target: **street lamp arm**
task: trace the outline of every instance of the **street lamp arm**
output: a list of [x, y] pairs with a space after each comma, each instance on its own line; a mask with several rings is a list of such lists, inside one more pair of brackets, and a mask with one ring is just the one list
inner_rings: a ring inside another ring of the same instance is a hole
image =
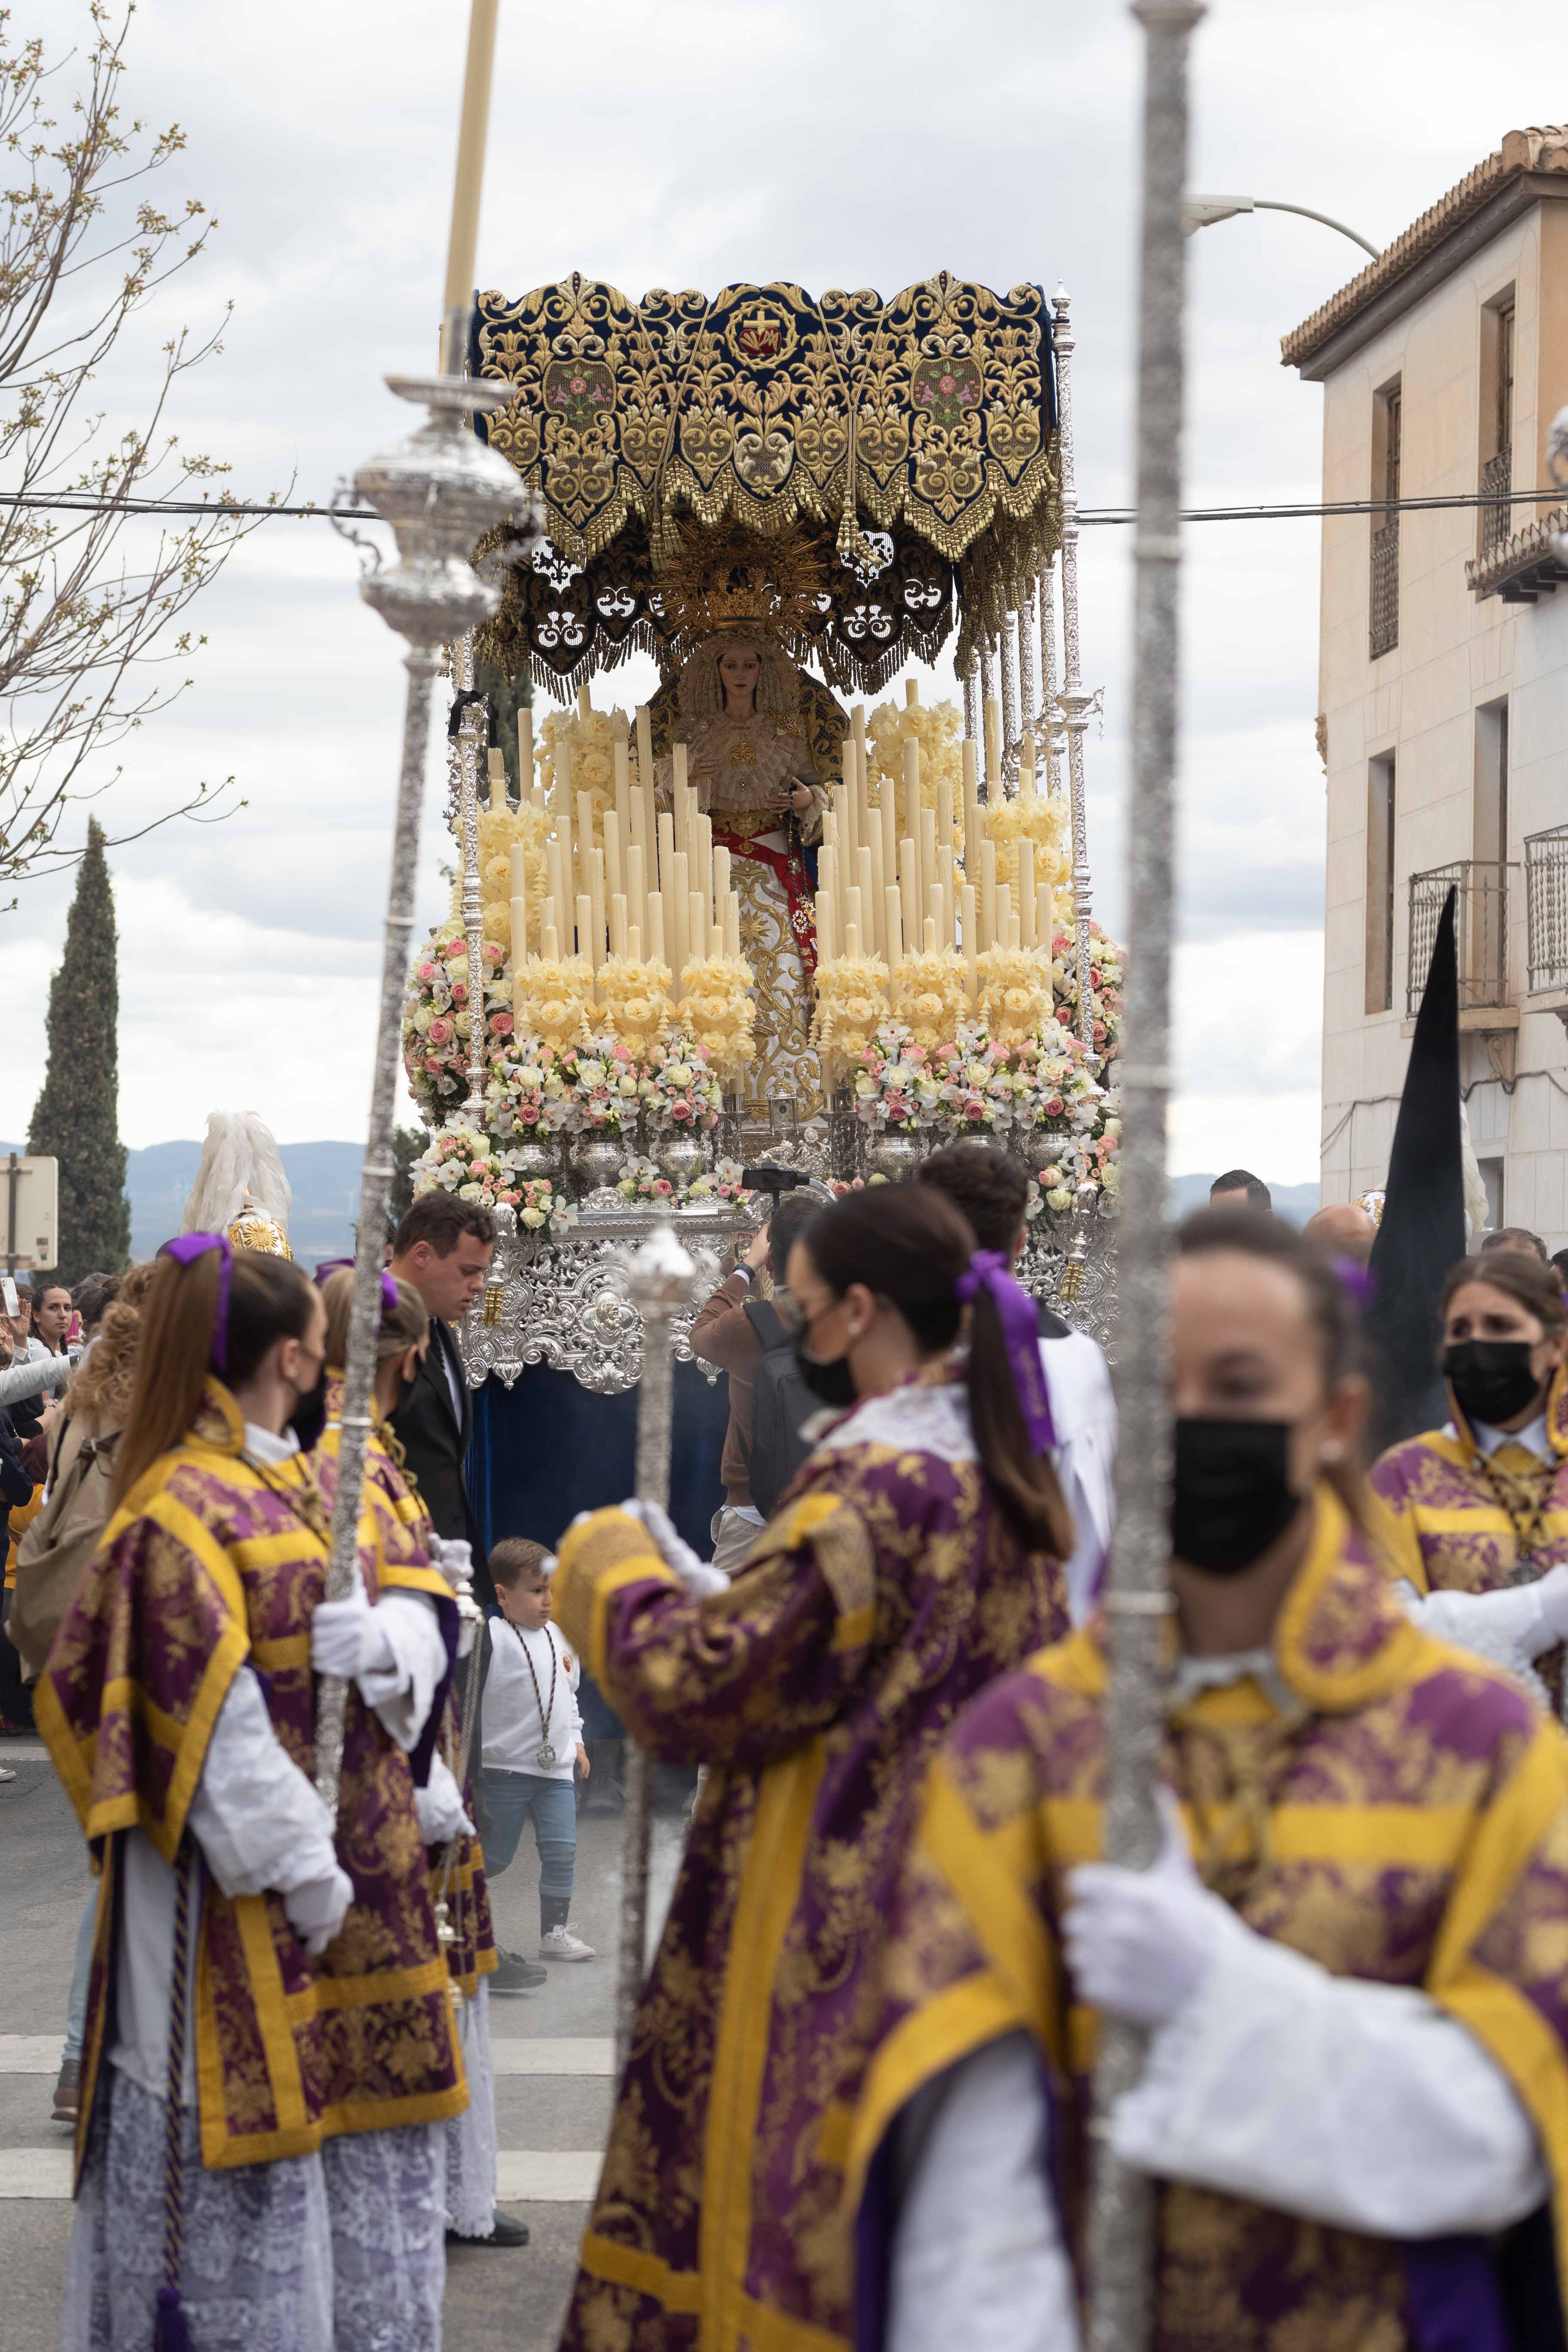
[[1380, 249], [1340, 220], [1306, 206], [1277, 201], [1240, 196], [1189, 194], [1184, 201], [1184, 233], [1189, 236], [1201, 228], [1247, 212], [1268, 209], [1289, 213], [1316, 221], [1350, 238], [1375, 260], [1380, 257]]
[[1381, 257], [1380, 249], [1345, 224], [1331, 216], [1307, 207], [1286, 203], [1258, 199], [1255, 203], [1255, 209], [1271, 209], [1298, 215], [1327, 226], [1352, 239], [1374, 260]]

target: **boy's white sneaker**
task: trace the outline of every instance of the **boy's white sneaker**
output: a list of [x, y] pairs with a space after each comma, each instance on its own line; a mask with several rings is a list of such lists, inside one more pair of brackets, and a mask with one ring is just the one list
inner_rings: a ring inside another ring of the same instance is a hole
[[544, 1961], [584, 1961], [596, 1956], [594, 1948], [572, 1933], [564, 1924], [560, 1924], [540, 1937], [539, 1958]]

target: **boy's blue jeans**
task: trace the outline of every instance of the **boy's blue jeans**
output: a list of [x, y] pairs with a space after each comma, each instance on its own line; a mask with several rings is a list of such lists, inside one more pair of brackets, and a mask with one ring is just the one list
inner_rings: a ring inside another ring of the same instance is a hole
[[485, 1766], [481, 1770], [479, 1801], [479, 1826], [487, 1878], [498, 1877], [512, 1862], [526, 1817], [531, 1816], [540, 1861], [541, 1898], [570, 1898], [574, 1886], [576, 1808], [574, 1782], [516, 1770]]

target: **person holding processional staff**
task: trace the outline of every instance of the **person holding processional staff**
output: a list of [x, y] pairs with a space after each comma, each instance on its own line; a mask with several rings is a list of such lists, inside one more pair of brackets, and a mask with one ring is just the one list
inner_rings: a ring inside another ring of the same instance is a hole
[[1169, 1568], [1178, 1631], [1159, 1752], [1164, 1846], [1146, 1873], [1100, 1863], [1107, 1745], [1104, 1627], [1091, 1624], [997, 1685], [966, 1713], [933, 1766], [896, 1908], [879, 2039], [854, 2127], [849, 2179], [859, 2213], [861, 2352], [932, 2352], [961, 2338], [977, 2352], [1079, 2352], [1083, 2210], [1093, 2171], [1088, 2084], [1099, 2018], [1128, 2021], [1152, 2033], [1141, 2077], [1110, 2113], [1114, 2157], [1157, 2181], [1153, 2341], [1172, 2352], [1349, 2352], [1514, 2347], [1561, 2340], [1557, 2297], [1568, 2191], [1568, 1740], [1506, 1675], [1426, 1638], [1408, 1620], [1370, 1538], [1357, 1449], [1366, 1402], [1352, 1299], [1327, 1261], [1258, 1212], [1211, 1210], [1183, 1226], [1171, 1284], [1176, 1451]]
[[815, 1448], [730, 1581], [698, 1561], [646, 1504], [595, 1512], [567, 1531], [553, 1583], [553, 1614], [637, 1742], [654, 1758], [707, 1765], [665, 1931], [640, 2002], [563, 2342], [575, 2352], [609, 2342], [686, 2347], [699, 2310], [711, 2313], [716, 2342], [850, 2341], [851, 2248], [840, 2210], [845, 2133], [859, 2084], [887, 1916], [923, 1763], [969, 1696], [1068, 1622], [1059, 1562], [1072, 1534], [1048, 1461], [1035, 1310], [995, 1254], [982, 1253], [952, 1204], [921, 1187], [853, 1193], [823, 1211], [794, 1242], [786, 1293], [801, 1372], [826, 1406]]

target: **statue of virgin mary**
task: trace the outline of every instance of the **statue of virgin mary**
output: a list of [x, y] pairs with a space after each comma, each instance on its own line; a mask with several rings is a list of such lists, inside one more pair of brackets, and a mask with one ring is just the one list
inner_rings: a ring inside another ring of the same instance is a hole
[[[688, 778], [713, 824], [714, 842], [731, 851], [731, 877], [741, 905], [741, 949], [755, 976], [756, 1056], [748, 1073], [743, 1100], [747, 1116], [757, 1119], [776, 1098], [790, 1102], [803, 1123], [823, 1106], [819, 1064], [809, 1044], [816, 950], [813, 903], [816, 846], [847, 720], [830, 695], [791, 660], [775, 635], [753, 623], [734, 623], [703, 638], [680, 668], [668, 740], [688, 746]], [[668, 803], [673, 763], [668, 755], [655, 762], [660, 798]]]

